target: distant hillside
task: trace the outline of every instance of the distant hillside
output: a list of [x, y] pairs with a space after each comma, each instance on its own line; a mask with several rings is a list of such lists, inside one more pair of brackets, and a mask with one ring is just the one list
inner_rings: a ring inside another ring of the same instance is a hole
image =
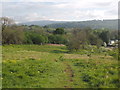
[[70, 22], [62, 21], [52, 21], [46, 20], [40, 21], [36, 21], [23, 23], [21, 24], [28, 25], [34, 25], [45, 26], [45, 25], [52, 28], [57, 28], [61, 27], [68, 28], [80, 28], [91, 27], [93, 29], [101, 29], [102, 28], [113, 29], [117, 30], [118, 28], [118, 20], [116, 19], [114, 20], [97, 20], [83, 21], [68, 21]]
[[64, 21], [53, 21], [47, 20], [43, 20], [41, 21], [34, 21], [22, 23], [19, 24], [22, 25], [20, 24], [25, 25], [36, 25], [43, 26], [51, 24], [64, 23], [66, 22]]
[[68, 28], [80, 28], [91, 27], [93, 29], [101, 29], [102, 28], [113, 29], [117, 30], [118, 28], [118, 20], [117, 19], [115, 20], [95, 20], [87, 21], [73, 22], [67, 22], [63, 23], [51, 24], [47, 26], [55, 28], [61, 27]]

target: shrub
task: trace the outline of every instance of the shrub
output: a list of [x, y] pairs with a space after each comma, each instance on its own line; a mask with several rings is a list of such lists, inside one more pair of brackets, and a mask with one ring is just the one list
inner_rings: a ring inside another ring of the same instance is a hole
[[26, 43], [29, 44], [43, 44], [48, 42], [48, 38], [46, 36], [35, 33], [26, 33]]
[[49, 43], [56, 44], [64, 44], [68, 41], [63, 37], [65, 36], [57, 35], [51, 35], [49, 36], [48, 37]]

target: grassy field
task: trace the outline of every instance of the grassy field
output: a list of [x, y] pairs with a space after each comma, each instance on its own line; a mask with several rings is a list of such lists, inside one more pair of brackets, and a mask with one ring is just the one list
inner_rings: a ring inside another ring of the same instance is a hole
[[102, 48], [98, 50], [95, 46], [92, 50], [83, 50], [76, 52], [69, 53], [65, 46], [61, 46], [43, 45], [6, 45], [4, 46], [3, 47], [3, 63], [2, 67], [3, 69], [2, 78], [2, 82], [3, 88], [88, 88], [92, 87], [99, 88], [115, 88], [119, 87], [118, 70], [118, 60], [114, 58], [114, 57], [110, 54], [115, 52]]

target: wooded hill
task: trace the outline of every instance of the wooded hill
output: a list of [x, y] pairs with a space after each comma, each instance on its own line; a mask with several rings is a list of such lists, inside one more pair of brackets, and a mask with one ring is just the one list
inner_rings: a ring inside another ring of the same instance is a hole
[[112, 30], [117, 30], [118, 28], [118, 20], [116, 19], [112, 19], [114, 20], [97, 20], [83, 21], [68, 21], [70, 22], [64, 21], [51, 21], [47, 20], [39, 21], [35, 21], [23, 23], [21, 24], [28, 25], [33, 25], [46, 26], [52, 28], [61, 28], [59, 27], [68, 28], [82, 28], [89, 27], [93, 29], [104, 29], [104, 28]]

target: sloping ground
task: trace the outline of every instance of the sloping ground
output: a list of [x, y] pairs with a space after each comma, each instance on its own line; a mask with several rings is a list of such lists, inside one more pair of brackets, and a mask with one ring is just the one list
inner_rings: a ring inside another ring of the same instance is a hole
[[115, 88], [119, 87], [118, 70], [118, 61], [111, 56], [107, 55], [104, 55], [102, 51], [102, 53], [94, 53], [90, 56], [82, 52], [82, 54], [78, 54], [74, 53], [69, 54], [65, 47], [66, 46], [58, 46], [46, 45], [42, 46], [38, 45], [10, 45], [8, 46], [3, 46], [3, 74], [2, 81], [3, 79], [3, 84], [2, 84], [4, 88], [88, 88], [92, 87], [111, 88]]

